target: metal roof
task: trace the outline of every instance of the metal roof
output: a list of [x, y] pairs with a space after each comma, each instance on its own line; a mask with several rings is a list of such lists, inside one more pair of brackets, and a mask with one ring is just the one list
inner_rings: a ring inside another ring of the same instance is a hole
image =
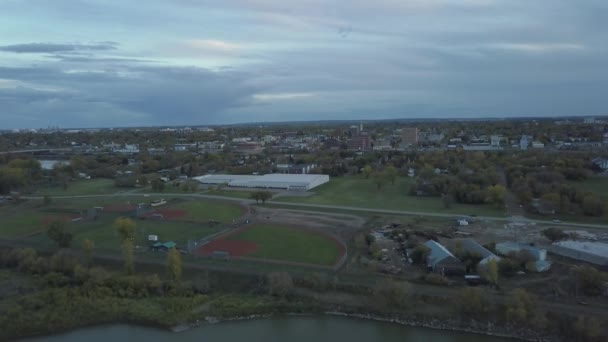
[[431, 250], [431, 251], [427, 258], [427, 262], [429, 265], [434, 267], [437, 263], [449, 257], [453, 257], [455, 258], [453, 254], [442, 245], [433, 240], [428, 241], [423, 244]]

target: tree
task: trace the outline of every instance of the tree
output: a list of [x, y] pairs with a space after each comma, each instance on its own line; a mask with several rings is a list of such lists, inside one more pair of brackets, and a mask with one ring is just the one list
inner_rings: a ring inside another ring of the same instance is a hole
[[480, 316], [487, 312], [489, 308], [489, 304], [487, 299], [482, 289], [478, 288], [469, 287], [465, 287], [459, 291], [455, 299], [455, 304], [457, 311], [464, 315], [473, 317]]
[[369, 179], [373, 171], [372, 167], [370, 165], [366, 165], [363, 169], [362, 171], [364, 175], [365, 179]]
[[182, 273], [182, 264], [180, 252], [174, 247], [168, 251], [167, 257], [168, 269], [172, 280], [176, 282], [180, 282]]
[[136, 223], [132, 219], [126, 218], [117, 218], [115, 221], [115, 226], [117, 230], [121, 237], [122, 241], [128, 240], [133, 241], [135, 237]]
[[374, 294], [379, 300], [383, 301], [386, 306], [394, 306], [400, 308], [406, 306], [409, 296], [410, 292], [410, 288], [409, 283], [403, 282], [398, 282], [392, 279], [385, 278], [377, 283], [374, 289]]
[[269, 294], [274, 296], [283, 297], [289, 295], [292, 291], [294, 286], [293, 281], [291, 277], [288, 273], [284, 272], [273, 272], [268, 275]]
[[256, 200], [256, 204], [259, 204], [260, 199], [261, 201], [260, 193], [259, 191], [255, 191], [250, 194], [250, 198]]
[[585, 316], [579, 315], [573, 325], [573, 328], [577, 335], [578, 336], [582, 337], [586, 340], [592, 340], [598, 338], [601, 334], [602, 329], [600, 323], [596, 318]]
[[159, 179], [155, 179], [151, 181], [151, 183], [152, 191], [157, 192], [163, 192], [165, 187], [165, 185], [163, 181]]
[[58, 220], [54, 220], [56, 221], [51, 222], [48, 229], [47, 234], [49, 238], [56, 242], [60, 248], [69, 248], [71, 244], [72, 238], [73, 237], [71, 233], [66, 231], [65, 222]]
[[43, 197], [43, 204], [46, 206], [50, 205], [52, 202], [52, 197], [50, 195], [46, 194]]
[[494, 285], [498, 285], [498, 265], [496, 260], [494, 259], [490, 259], [487, 264], [484, 276], [486, 280], [490, 283]]
[[445, 209], [448, 209], [452, 207], [453, 200], [453, 196], [449, 194], [442, 194], [441, 197], [442, 203]]
[[272, 192], [268, 191], [260, 191], [260, 199], [262, 202], [262, 204], [266, 204], [266, 201], [272, 198]]
[[387, 179], [391, 184], [393, 186], [398, 176], [398, 171], [394, 166], [390, 165], [385, 169], [384, 173]]
[[425, 263], [427, 257], [431, 251], [427, 246], [423, 245], [417, 245], [412, 252], [411, 259], [412, 257], [413, 262], [420, 264]]
[[124, 239], [122, 243], [122, 250], [124, 261], [124, 267], [126, 274], [130, 275], [134, 274], [134, 250], [133, 241], [128, 239]]
[[575, 271], [577, 284], [585, 294], [592, 296], [596, 296], [601, 294], [603, 289], [604, 284], [608, 279], [608, 274], [602, 272], [591, 266], [579, 266], [573, 269]]
[[485, 200], [486, 203], [494, 204], [497, 208], [500, 208], [504, 206], [504, 202], [506, 191], [506, 189], [501, 185], [496, 184], [498, 185], [491, 186], [487, 188], [487, 196]]
[[557, 228], [552, 227], [544, 230], [542, 232], [543, 235], [552, 242], [559, 241], [567, 238], [569, 236], [561, 230]]
[[90, 267], [92, 263], [92, 259], [94, 251], [95, 245], [93, 241], [88, 239], [85, 239], [82, 244], [82, 248], [85, 259], [85, 266]]
[[539, 328], [543, 328], [547, 325], [546, 313], [540, 309], [537, 298], [522, 288], [517, 288], [512, 291], [506, 301], [505, 306], [507, 320], [517, 323], [530, 325]]
[[588, 195], [583, 198], [582, 207], [583, 213], [588, 216], [602, 216], [604, 212], [605, 206], [603, 202], [598, 196], [592, 195]]
[[379, 172], [375, 172], [373, 175], [373, 181], [376, 185], [378, 190], [380, 190], [384, 184], [386, 179], [384, 173]]

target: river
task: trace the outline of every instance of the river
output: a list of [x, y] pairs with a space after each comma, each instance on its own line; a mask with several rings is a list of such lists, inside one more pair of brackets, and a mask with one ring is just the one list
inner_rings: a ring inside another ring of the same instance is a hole
[[272, 342], [276, 341], [303, 342], [337, 342], [341, 341], [356, 342], [368, 342], [372, 341], [397, 342], [505, 342], [514, 340], [487, 336], [410, 327], [396, 324], [331, 316], [321, 316], [317, 317], [292, 317], [259, 319], [244, 321], [236, 321], [205, 325], [193, 329], [178, 333], [145, 327], [120, 324], [85, 328], [59, 335], [42, 337], [26, 340], [34, 342], [49, 341], [65, 342], [76, 341], [98, 342], [141, 341], [151, 342], [162, 341], [223, 341]]

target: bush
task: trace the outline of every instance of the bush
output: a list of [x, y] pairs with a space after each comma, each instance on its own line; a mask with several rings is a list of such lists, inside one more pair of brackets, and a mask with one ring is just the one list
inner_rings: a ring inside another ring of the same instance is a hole
[[449, 280], [445, 277], [438, 274], [432, 273], [429, 274], [424, 277], [425, 281], [431, 284], [440, 285], [447, 285], [449, 284]]

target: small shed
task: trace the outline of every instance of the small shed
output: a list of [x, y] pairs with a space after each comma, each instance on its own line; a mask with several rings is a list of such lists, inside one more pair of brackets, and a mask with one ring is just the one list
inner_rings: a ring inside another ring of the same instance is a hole
[[172, 248], [176, 247], [176, 243], [172, 241], [167, 241], [169, 242], [162, 243], [158, 242], [153, 244], [152, 247], [153, 250], [158, 251], [163, 251], [165, 252]]

